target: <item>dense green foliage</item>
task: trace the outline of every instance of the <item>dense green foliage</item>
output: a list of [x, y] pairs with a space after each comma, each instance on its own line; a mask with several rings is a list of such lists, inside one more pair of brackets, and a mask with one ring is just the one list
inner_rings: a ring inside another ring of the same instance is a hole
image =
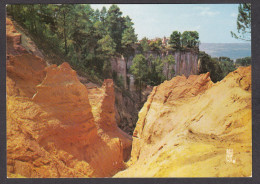
[[161, 54], [162, 46], [162, 41], [159, 37], [159, 39], [154, 40], [149, 43], [150, 50], [154, 52], [159, 56]]
[[171, 47], [175, 49], [188, 48], [198, 48], [200, 42], [199, 41], [199, 33], [196, 31], [184, 31], [181, 35], [181, 33], [177, 31], [173, 31], [173, 32], [170, 36], [170, 38], [169, 43]]
[[166, 77], [167, 81], [169, 78], [169, 74], [170, 74], [170, 78], [171, 78], [173, 77], [175, 73], [174, 69], [172, 69], [169, 67], [175, 64], [175, 59], [173, 55], [169, 55], [167, 56], [166, 57], [163, 62], [166, 64]]
[[[125, 27], [126, 25], [125, 29], [122, 34], [122, 38], [121, 42], [122, 52], [121, 52], [123, 55], [125, 59], [125, 68], [126, 68], [125, 72], [125, 76], [127, 76], [128, 70], [127, 72], [128, 67], [127, 65], [129, 58], [135, 54], [135, 51], [134, 46], [137, 41], [137, 36], [133, 27], [133, 23], [132, 23], [130, 18], [127, 16], [126, 15]], [[127, 78], [126, 77], [127, 81], [125, 81], [125, 85], [128, 89], [129, 87], [129, 79]]]
[[205, 73], [210, 72], [210, 76], [212, 81], [215, 82], [222, 80], [225, 76], [236, 69], [234, 62], [230, 58], [226, 57], [213, 58], [204, 52], [200, 52], [199, 56], [200, 60], [200, 64], [199, 73]]
[[165, 62], [167, 65], [167, 74], [170, 73], [174, 76], [174, 70], [170, 70], [169, 66], [175, 62], [173, 56], [167, 56], [163, 61], [160, 56], [155, 56], [151, 55], [147, 58], [142, 54], [138, 54], [134, 57], [133, 62], [133, 64], [130, 69], [135, 78], [135, 83], [139, 91], [140, 97], [140, 101], [141, 99], [141, 92], [143, 87], [147, 85], [155, 86], [158, 85], [163, 82], [166, 78], [163, 73], [163, 69]]
[[139, 54], [135, 56], [133, 60], [133, 63], [130, 69], [132, 74], [135, 76], [136, 83], [138, 84], [139, 88], [139, 99], [141, 103], [141, 96], [142, 86], [146, 80], [148, 75], [148, 71], [146, 58], [141, 54]]
[[251, 57], [243, 57], [245, 58], [240, 58], [236, 60], [236, 65], [239, 66], [247, 66], [251, 65]]
[[218, 58], [216, 58], [220, 61], [227, 61], [232, 62], [232, 60], [228, 57], [222, 56]]
[[185, 47], [194, 48], [199, 46], [199, 35], [197, 31], [184, 31], [181, 36], [181, 39], [182, 47]]
[[140, 46], [139, 50], [142, 54], [146, 54], [149, 50], [150, 52], [150, 47], [148, 42], [148, 38], [144, 37], [140, 42]]
[[37, 38], [39, 43], [43, 42], [47, 44], [49, 49], [56, 53], [60, 53], [65, 56], [72, 66], [77, 69], [81, 69], [87, 72], [100, 77], [101, 78], [111, 77], [112, 75], [110, 60], [112, 56], [123, 55], [127, 58], [134, 53], [134, 44], [137, 40], [133, 24], [128, 16], [124, 17], [118, 6], [112, 5], [107, 11], [105, 7], [100, 11], [92, 9], [90, 5], [73, 4], [35, 4], [33, 5], [7, 5], [7, 13], [22, 26], [29, 31], [29, 33]]
[[163, 73], [163, 68], [164, 64], [162, 60], [159, 56], [155, 57], [151, 55], [150, 55], [147, 60], [148, 66], [148, 76], [146, 80], [146, 84], [153, 86], [156, 86], [163, 82], [166, 79]]
[[220, 63], [221, 71], [222, 69], [222, 74], [223, 78], [229, 74], [229, 73], [234, 71], [236, 68], [232, 60], [228, 61], [229, 60], [225, 60], [225, 61], [218, 62]]
[[250, 3], [246, 3], [244, 4], [240, 4], [238, 8], [237, 26], [237, 28], [238, 34], [235, 33], [231, 31], [231, 34], [234, 38], [243, 40], [247, 41], [251, 41], [251, 5]]
[[99, 65], [97, 68], [102, 68], [103, 74], [105, 78], [109, 78], [111, 77], [110, 73], [111, 69], [110, 63], [110, 59], [115, 53], [116, 44], [114, 43], [112, 39], [109, 35], [105, 35], [102, 39], [98, 40], [98, 47], [96, 51], [97, 55], [98, 62], [99, 61], [103, 61], [103, 63], [100, 62], [96, 64]]
[[223, 76], [223, 74], [220, 66], [218, 62], [217, 61], [212, 59], [210, 55], [209, 55], [204, 52], [200, 52], [200, 56], [199, 54], [200, 60], [200, 64], [199, 73], [205, 73], [210, 72], [210, 77], [213, 82], [216, 82], [222, 80]]
[[178, 49], [182, 48], [181, 47], [181, 33], [177, 31], [173, 31], [173, 32], [170, 36], [169, 45], [170, 43], [171, 47]]
[[[32, 5], [8, 5], [7, 8], [8, 15], [18, 22], [34, 36], [38, 39], [38, 43], [44, 43], [54, 53], [64, 55], [66, 60], [77, 70], [81, 70], [94, 76], [100, 78], [113, 78], [116, 84], [121, 87], [127, 89], [130, 80], [126, 77], [126, 82], [123, 77], [112, 71], [111, 64], [111, 58], [117, 56], [124, 55], [126, 68], [129, 58], [135, 55], [135, 54], [136, 48], [143, 55], [136, 55], [133, 61], [133, 66], [131, 66], [131, 72], [134, 76], [140, 89], [145, 85], [158, 85], [166, 79], [173, 77], [176, 74], [172, 67], [175, 63], [174, 57], [170, 55], [163, 57], [169, 47], [162, 43], [162, 39], [149, 40], [144, 37], [138, 44], [132, 20], [127, 16], [124, 17], [118, 6], [113, 5], [107, 10], [104, 6], [101, 11], [92, 9], [90, 5], [72, 4], [36, 4]], [[174, 30], [170, 37], [169, 44], [170, 48], [177, 49], [198, 49], [199, 41], [199, 35], [197, 31], [184, 31], [182, 34]], [[202, 56], [201, 62], [204, 63], [200, 70], [202, 72], [210, 71], [212, 76], [212, 80], [217, 81], [222, 77], [223, 72], [219, 72], [229, 67], [229, 63], [221, 65], [216, 61], [207, 56]], [[227, 71], [233, 70], [229, 68]], [[126, 69], [126, 76], [128, 72]], [[151, 52], [152, 54], [148, 57]]]
[[224, 57], [224, 56], [217, 58], [218, 57], [212, 58], [207, 54], [204, 52], [200, 52], [200, 66], [199, 73], [203, 73], [210, 72], [210, 76], [213, 82], [216, 82], [221, 80], [231, 72], [233, 72], [237, 68], [241, 66], [247, 66], [251, 65], [251, 57], [246, 57], [237, 59], [236, 62], [235, 62], [228, 57]]

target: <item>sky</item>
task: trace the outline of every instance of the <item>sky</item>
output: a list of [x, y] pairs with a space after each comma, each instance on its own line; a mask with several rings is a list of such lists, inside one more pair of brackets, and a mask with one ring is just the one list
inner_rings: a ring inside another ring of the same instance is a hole
[[[134, 24], [135, 31], [138, 36], [139, 40], [145, 37], [151, 39], [157, 37], [163, 38], [164, 36], [169, 37], [173, 31], [177, 30], [181, 32], [186, 31], [198, 31], [199, 33], [201, 43], [241, 43], [245, 42], [231, 37], [230, 31], [237, 32], [236, 22], [238, 11], [238, 4], [117, 4], [125, 17], [127, 14], [132, 20]], [[90, 6], [94, 9], [101, 9], [104, 5], [107, 9], [112, 5], [106, 4], [93, 4]]]

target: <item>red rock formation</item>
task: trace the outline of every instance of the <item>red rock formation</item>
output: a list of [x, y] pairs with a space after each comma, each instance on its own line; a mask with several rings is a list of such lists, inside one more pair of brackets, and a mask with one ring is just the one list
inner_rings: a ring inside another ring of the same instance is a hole
[[[27, 53], [25, 54], [15, 56], [11, 56], [9, 55], [6, 65], [7, 75], [7, 93], [13, 93], [13, 95], [26, 96], [31, 98], [36, 92], [36, 86], [41, 83], [45, 76], [45, 72], [44, 69], [46, 66], [46, 62], [43, 60], [30, 54]], [[9, 87], [9, 85], [14, 85], [13, 87]], [[9, 91], [12, 90], [13, 92]]]
[[23, 54], [15, 56], [11, 56], [13, 53], [18, 54], [19, 48], [18, 50], [12, 51], [7, 61], [7, 165], [8, 177], [109, 177], [125, 167], [124, 161], [129, 155], [131, 147], [131, 139], [117, 127], [115, 119], [114, 106], [114, 97], [113, 84], [110, 80], [106, 80], [99, 94], [94, 94], [90, 97], [97, 102], [90, 103], [88, 91], [86, 87], [79, 82], [76, 72], [66, 62], [59, 66], [53, 65], [46, 67], [46, 63], [42, 59], [30, 54]]
[[[95, 121], [99, 131], [99, 135], [100, 135], [106, 139], [107, 135], [112, 138], [113, 138], [117, 137], [122, 138], [121, 141], [123, 148], [124, 152], [123, 153], [123, 158], [124, 160], [128, 160], [130, 155], [131, 147], [131, 142], [132, 138], [117, 127], [117, 125], [115, 117], [115, 96], [113, 84], [113, 80], [111, 79], [106, 79], [103, 84], [101, 88], [96, 88], [89, 89], [90, 103], [92, 107], [93, 112], [95, 119]], [[96, 94], [99, 93], [99, 95]]]
[[26, 53], [25, 47], [24, 49], [20, 44], [21, 44], [21, 34], [18, 32], [16, 30], [11, 20], [10, 19], [6, 19], [6, 29], [7, 47], [7, 56], [10, 55], [17, 55], [22, 53]]
[[[75, 70], [74, 72], [66, 62], [58, 67], [53, 65], [46, 68], [46, 76], [42, 83], [37, 86], [37, 92], [31, 100], [27, 97], [21, 98], [21, 96], [9, 96], [7, 104], [8, 108], [7, 112], [8, 116], [8, 158], [10, 165], [13, 169], [8, 170], [12, 173], [20, 174], [26, 177], [99, 177], [111, 176], [124, 167], [123, 156], [127, 157], [126, 153], [131, 147], [131, 141], [117, 128], [114, 115], [111, 97], [107, 94], [114, 91], [110, 89], [114, 87], [110, 83], [109, 90], [105, 90], [106, 92], [101, 103], [100, 109], [98, 109], [100, 120], [95, 122], [88, 99], [88, 92], [85, 86], [78, 81]], [[77, 170], [77, 164], [81, 163], [88, 170]], [[33, 154], [28, 156], [25, 151], [30, 148], [32, 144], [36, 146], [35, 150], [30, 150], [28, 154]], [[20, 135], [13, 130], [15, 125], [20, 127], [21, 131]], [[55, 172], [53, 170], [53, 166], [56, 161], [60, 170]], [[43, 163], [39, 163], [38, 159], [47, 159], [48, 167]], [[30, 172], [26, 173], [22, 170], [25, 166], [29, 168]], [[26, 157], [22, 164], [19, 161], [21, 156]], [[13, 139], [14, 134], [19, 138], [19, 143]], [[44, 157], [49, 157], [55, 160], [54, 162]], [[31, 155], [38, 155], [36, 160]], [[39, 171], [36, 167], [40, 167]], [[16, 162], [19, 162], [18, 167]], [[50, 172], [54, 173], [51, 176]], [[52, 158], [58, 156], [56, 159]]]

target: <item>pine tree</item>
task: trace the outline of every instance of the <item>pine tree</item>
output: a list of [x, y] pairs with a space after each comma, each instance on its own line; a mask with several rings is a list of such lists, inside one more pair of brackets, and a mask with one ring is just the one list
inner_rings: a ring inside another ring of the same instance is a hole
[[251, 5], [250, 3], [246, 3], [244, 4], [240, 4], [238, 8], [237, 26], [237, 28], [238, 34], [235, 33], [231, 31], [231, 36], [237, 39], [239, 39], [247, 41], [251, 41]]
[[117, 5], [112, 5], [109, 9], [107, 13], [106, 21], [109, 33], [111, 37], [116, 44], [116, 49], [117, 53], [122, 53], [122, 49], [121, 45], [122, 35], [124, 28], [124, 20], [122, 16], [122, 13]]
[[148, 40], [145, 36], [140, 42], [141, 48], [141, 53], [146, 54], [149, 50], [150, 52], [149, 42], [148, 44]]
[[97, 58], [101, 64], [101, 65], [97, 68], [102, 69], [103, 74], [106, 75], [103, 77], [112, 77], [112, 72], [111, 68], [110, 59], [114, 56], [115, 52], [115, 49], [116, 45], [113, 41], [111, 37], [109, 35], [105, 35], [103, 38], [98, 41]]
[[142, 93], [142, 86], [147, 77], [148, 73], [148, 71], [147, 62], [145, 58], [142, 54], [139, 54], [135, 56], [133, 60], [133, 64], [130, 69], [131, 69], [131, 73], [134, 75], [135, 79], [138, 83], [139, 87], [139, 99], [141, 103]]
[[170, 38], [169, 43], [171, 47], [176, 49], [180, 49], [181, 45], [181, 33], [177, 31], [173, 31], [173, 32], [170, 36]]
[[[135, 51], [134, 46], [135, 42], [137, 42], [137, 36], [133, 27], [133, 23], [132, 23], [130, 18], [127, 16], [125, 19], [125, 28], [122, 35], [121, 45], [122, 47], [122, 53], [125, 59], [125, 63], [126, 71], [125, 76], [127, 76], [127, 72], [128, 66], [127, 66], [129, 58], [134, 55]], [[127, 81], [125, 81], [125, 87], [127, 87]]]

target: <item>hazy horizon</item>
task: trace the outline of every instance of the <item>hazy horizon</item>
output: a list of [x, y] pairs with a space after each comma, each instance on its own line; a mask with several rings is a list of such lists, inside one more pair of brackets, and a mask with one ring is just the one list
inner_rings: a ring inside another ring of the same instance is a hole
[[199, 47], [200, 51], [204, 51], [212, 57], [219, 57], [223, 56], [228, 57], [232, 59], [236, 59], [246, 57], [251, 56], [251, 43], [201, 43]]

